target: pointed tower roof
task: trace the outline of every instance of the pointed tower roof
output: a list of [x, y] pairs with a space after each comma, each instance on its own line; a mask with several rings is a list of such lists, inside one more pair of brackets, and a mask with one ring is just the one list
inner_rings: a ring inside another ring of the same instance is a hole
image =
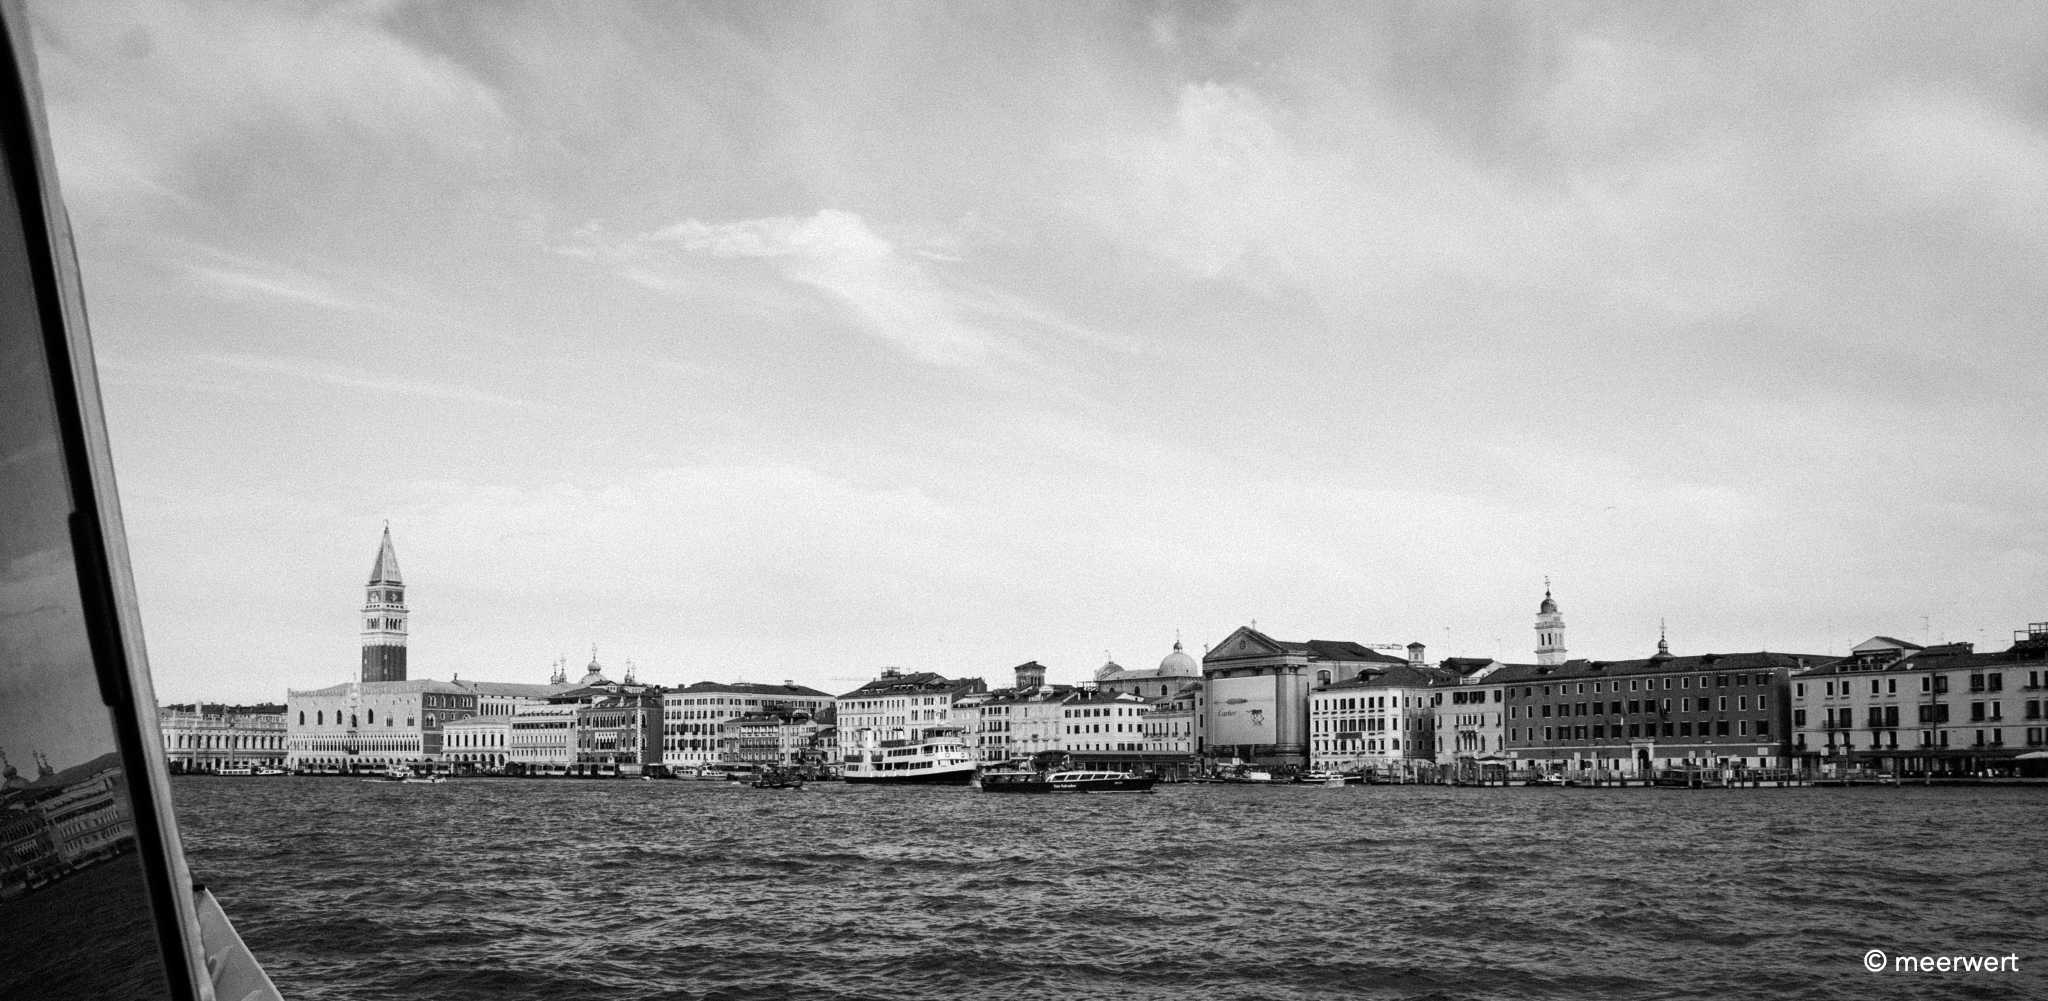
[[369, 584], [403, 584], [393, 545], [388, 523], [384, 527], [381, 545], [369, 578]]

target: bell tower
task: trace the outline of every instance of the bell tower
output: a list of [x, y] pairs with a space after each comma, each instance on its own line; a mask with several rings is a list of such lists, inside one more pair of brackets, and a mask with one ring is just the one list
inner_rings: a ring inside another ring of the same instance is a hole
[[1564, 637], [1565, 623], [1551, 594], [1550, 581], [1545, 577], [1545, 596], [1540, 605], [1534, 628], [1538, 634], [1538, 645], [1535, 651], [1538, 665], [1562, 664], [1567, 657]]
[[404, 588], [387, 521], [380, 547], [366, 587], [366, 600], [362, 610], [362, 661], [361, 682], [404, 681], [407, 677], [406, 640], [408, 610], [404, 602]]

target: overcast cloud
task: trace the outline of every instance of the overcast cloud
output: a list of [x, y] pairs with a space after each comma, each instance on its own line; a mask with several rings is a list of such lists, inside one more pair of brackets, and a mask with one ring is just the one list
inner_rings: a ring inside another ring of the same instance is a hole
[[411, 587], [413, 675], [542, 681], [557, 654], [634, 662], [650, 681], [796, 679], [837, 693], [888, 664], [1000, 680], [1026, 659], [1078, 681], [1104, 658], [1150, 667], [1180, 633], [1196, 648], [1251, 620], [1277, 637], [1430, 644], [1430, 654], [1530, 659], [1544, 576], [1553, 577], [1574, 655], [1647, 656], [1664, 621], [1675, 651], [1838, 653], [1873, 633], [2004, 647], [2013, 628], [2048, 617], [2042, 264], [2048, 249], [2048, 15], [2038, 4], [1518, 5], [1489, 4], [455, 5], [392, 2], [299, 6], [247, 3], [37, 5], [40, 68], [84, 270], [157, 686], [165, 699], [261, 700], [355, 676], [361, 590], [387, 518]]

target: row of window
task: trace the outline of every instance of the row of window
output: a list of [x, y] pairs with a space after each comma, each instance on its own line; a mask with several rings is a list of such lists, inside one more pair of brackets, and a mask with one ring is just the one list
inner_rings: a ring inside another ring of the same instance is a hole
[[[1530, 719], [1573, 716], [1634, 715], [1649, 713], [1668, 715], [1673, 711], [1673, 699], [1623, 700], [1548, 704], [1531, 707]], [[1681, 713], [1708, 712], [1729, 712], [1733, 706], [1734, 711], [1769, 711], [1768, 695], [1723, 697], [1682, 697], [1677, 700], [1677, 711]], [[1520, 706], [1509, 706], [1509, 719], [1521, 719]]]
[[[1857, 751], [1853, 732], [1825, 732], [1825, 742], [1821, 747], [1826, 751]], [[1974, 743], [1968, 746], [1978, 749], [2004, 747], [2003, 728], [1974, 730]], [[1940, 749], [1951, 747], [1948, 730], [1920, 730], [1916, 747]], [[1867, 750], [1892, 750], [1900, 747], [1896, 730], [1871, 734]], [[2048, 743], [2048, 728], [2034, 727], [2025, 730], [2027, 746], [2038, 747]], [[1801, 750], [1807, 749], [1806, 733], [1796, 735], [1795, 746]]]
[[[1401, 741], [1397, 738], [1387, 738], [1363, 740], [1341, 737], [1335, 740], [1320, 740], [1312, 742], [1313, 749], [1328, 752], [1361, 751], [1368, 753], [1385, 752], [1397, 752], [1401, 750]], [[1356, 746], [1362, 743], [1363, 747]]]
[[[1672, 691], [1676, 681], [1676, 690], [1682, 690], [1737, 687], [1767, 686], [1771, 683], [1772, 674], [1728, 674], [1689, 676], [1670, 676], [1627, 679], [1627, 692], [1659, 690], [1659, 681], [1663, 691]], [[1514, 686], [1507, 686], [1511, 698], [1536, 698], [1535, 690], [1540, 687], [1543, 698], [1552, 696], [1554, 686], [1558, 695], [1587, 694], [1587, 682], [1580, 682], [1538, 686], [1532, 685], [1522, 686], [1520, 695], [1516, 697]], [[1590, 682], [1593, 695], [1605, 692], [1621, 693], [1623, 681], [1619, 679]]]
[[1318, 696], [1311, 699], [1311, 713], [1344, 712], [1377, 709], [1408, 708], [1419, 708], [1437, 703], [1437, 696], [1379, 695], [1381, 696], [1347, 697]]
[[[1541, 727], [1542, 741], [1624, 739], [1652, 739], [1660, 737], [1745, 737], [1770, 738], [1771, 728], [1768, 720], [1719, 720], [1715, 721], [1667, 721], [1660, 723], [1600, 724]], [[1509, 730], [1509, 742], [1522, 741], [1522, 728], [1514, 727]], [[1530, 741], [1536, 740], [1537, 728], [1531, 726], [1528, 730]]]
[[[1868, 706], [1863, 726], [1871, 729], [1898, 727], [1901, 720], [1900, 706]], [[1856, 727], [1853, 707], [1823, 708], [1823, 729], [1852, 729]], [[1950, 710], [1947, 702], [1915, 705], [1917, 722], [1924, 724], [1950, 722]], [[1997, 701], [1976, 701], [1970, 703], [1969, 720], [1973, 722], [2003, 720], [2002, 703]], [[2029, 720], [2042, 719], [2048, 712], [2048, 700], [2028, 700], [2024, 706], [2024, 718]], [[1807, 710], [1794, 710], [1794, 728], [1804, 728], [1807, 724]]]
[[240, 749], [276, 749], [284, 746], [285, 736], [281, 733], [258, 735], [186, 734], [164, 734], [165, 750]]
[[[1969, 693], [1999, 692], [2004, 690], [2004, 672], [2000, 671], [1970, 672], [1967, 680]], [[1949, 691], [1949, 675], [1924, 674], [1919, 677], [1919, 689], [1921, 693], [1944, 694]], [[1898, 678], [1868, 678], [1868, 695], [1894, 695], [1898, 693]], [[1853, 693], [1853, 681], [1849, 679], [1823, 681], [1823, 691], [1826, 696], [1847, 696]], [[2043, 687], [2044, 671], [2028, 671], [2027, 690], [2037, 690]], [[1797, 683], [1795, 687], [1797, 696], [1805, 696], [1805, 683]]]

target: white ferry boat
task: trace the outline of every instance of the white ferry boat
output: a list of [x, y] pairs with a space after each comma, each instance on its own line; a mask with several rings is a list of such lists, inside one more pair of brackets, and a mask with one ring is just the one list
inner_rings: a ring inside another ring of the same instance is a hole
[[956, 726], [935, 724], [915, 730], [916, 738], [884, 738], [874, 729], [860, 729], [842, 760], [843, 780], [850, 783], [933, 784], [967, 785], [975, 778], [977, 766], [963, 729]]

